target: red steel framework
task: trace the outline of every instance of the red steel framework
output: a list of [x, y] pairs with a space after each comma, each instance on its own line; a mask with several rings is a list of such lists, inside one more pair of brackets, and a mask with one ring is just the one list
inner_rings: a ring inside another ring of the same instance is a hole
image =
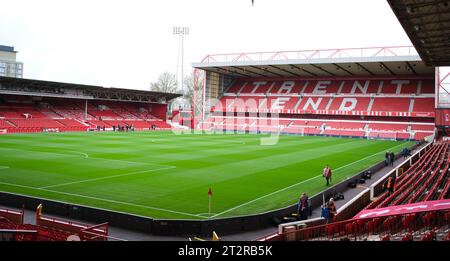
[[[440, 96], [441, 93], [445, 93], [446, 95], [450, 96], [450, 67], [436, 67], [436, 108], [448, 108], [450, 107], [450, 103], [447, 99], [447, 101], [443, 101], [441, 102]], [[446, 70], [444, 71], [446, 72], [442, 72], [442, 69]]]
[[[376, 47], [354, 48], [323, 49], [315, 50], [286, 51], [264, 52], [233, 53], [229, 54], [216, 54], [208, 55], [200, 62], [204, 64], [223, 62], [265, 61], [290, 60], [305, 60], [320, 59], [343, 58], [385, 57], [408, 56], [419, 55], [413, 46], [390, 46], [388, 47]], [[197, 88], [194, 88], [193, 94], [192, 115], [192, 120], [194, 128], [197, 128], [197, 124], [199, 120], [203, 121], [205, 113], [205, 94], [206, 72], [203, 70], [195, 68], [194, 71], [194, 87], [198, 82], [200, 76], [202, 80], [201, 97], [197, 93]], [[447, 78], [448, 74], [442, 79], [444, 80]], [[444, 81], [440, 81], [439, 85]]]
[[390, 47], [377, 47], [355, 48], [326, 49], [314, 50], [287, 51], [265, 52], [234, 53], [228, 54], [217, 54], [207, 55], [200, 63], [228, 62], [251, 61], [264, 61], [287, 60], [297, 59], [304, 60], [327, 58], [354, 58], [369, 57], [404, 56], [419, 55], [413, 46], [392, 46]]

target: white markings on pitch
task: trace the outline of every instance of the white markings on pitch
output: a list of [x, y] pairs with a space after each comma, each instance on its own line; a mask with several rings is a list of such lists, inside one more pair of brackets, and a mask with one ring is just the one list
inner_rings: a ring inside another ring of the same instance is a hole
[[205, 218], [209, 218], [217, 214], [215, 213], [198, 213], [200, 214], [196, 214], [196, 216]]
[[177, 168], [174, 166], [167, 166], [169, 167], [153, 169], [149, 170], [137, 171], [121, 174], [103, 177], [88, 179], [77, 181], [64, 183], [52, 185], [41, 187], [38, 189], [44, 189], [57, 187], [75, 184], [90, 182], [94, 181], [110, 179], [120, 177], [129, 176], [139, 174], [156, 171], [172, 169]]
[[[19, 187], [36, 190], [43, 191], [45, 191], [58, 194], [78, 197], [90, 199], [107, 202], [112, 203], [125, 205], [142, 208], [155, 210], [165, 212], [177, 214], [194, 217], [203, 217], [196, 214], [171, 210], [160, 208], [143, 205], [133, 203], [114, 200], [110, 199], [106, 199], [97, 197], [89, 196], [78, 194], [58, 191], [42, 188], [33, 187], [29, 186], [10, 183], [0, 182], [0, 184], [11, 186]], [[52, 200], [54, 199], [49, 199]]]
[[[231, 208], [219, 213], [212, 216], [210, 217], [213, 218], [217, 217], [234, 210], [250, 204], [252, 203], [271, 196], [277, 194], [281, 192], [310, 181], [311, 180], [322, 177], [322, 175], [318, 175], [308, 179], [289, 186], [273, 192], [262, 196], [244, 203]], [[402, 144], [397, 145], [387, 149], [385, 149], [381, 151], [361, 159], [335, 169], [334, 172], [338, 171], [337, 170], [345, 168], [352, 165], [356, 163], [372, 157], [388, 150], [391, 150], [397, 147], [404, 145], [406, 143], [402, 143]]]
[[95, 157], [91, 156], [86, 153], [77, 151], [61, 151], [64, 152], [70, 152], [68, 153], [55, 152], [39, 151], [27, 150], [23, 149], [11, 148], [0, 148], [0, 150], [4, 149], [5, 150], [9, 150], [24, 151], [33, 153], [44, 154], [51, 154], [67, 156], [71, 157], [76, 156], [72, 153], [75, 153], [83, 156], [84, 158], [89, 159], [95, 159], [107, 161], [119, 162], [123, 162], [133, 164], [150, 165], [154, 166], [167, 167], [174, 167], [176, 166], [160, 164], [155, 163], [139, 162], [123, 160], [115, 159], [110, 159]]

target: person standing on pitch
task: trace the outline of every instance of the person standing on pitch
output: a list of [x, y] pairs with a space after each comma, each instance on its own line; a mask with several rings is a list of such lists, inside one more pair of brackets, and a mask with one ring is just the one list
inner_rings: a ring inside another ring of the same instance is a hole
[[330, 182], [331, 184], [332, 178], [331, 180], [332, 172], [329, 166], [327, 164], [323, 170], [323, 177], [325, 178], [327, 182], [326, 186], [329, 186]]

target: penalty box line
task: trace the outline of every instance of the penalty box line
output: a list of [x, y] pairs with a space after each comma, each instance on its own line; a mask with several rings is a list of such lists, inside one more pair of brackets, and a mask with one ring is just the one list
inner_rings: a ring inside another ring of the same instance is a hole
[[90, 182], [94, 181], [110, 179], [120, 177], [135, 175], [144, 173], [157, 171], [162, 170], [174, 169], [177, 167], [175, 166], [169, 166], [167, 167], [148, 170], [138, 171], [121, 174], [103, 177], [89, 179], [71, 182], [64, 183], [40, 187], [37, 189], [45, 189], [63, 186], [76, 184]]
[[[239, 208], [257, 201], [264, 198], [271, 196], [299, 185], [310, 181], [317, 178], [322, 177], [322, 175], [318, 175], [320, 176], [315, 176], [308, 179], [289, 186], [281, 189], [262, 196], [231, 208], [212, 216], [211, 218], [214, 218]], [[386, 149], [366, 157], [357, 161], [355, 161], [335, 169], [334, 171], [345, 168], [356, 163], [372, 157], [379, 154], [387, 150]], [[387, 149], [388, 150], [391, 150], [397, 147], [404, 145], [406, 143], [402, 143], [402, 144], [397, 145]]]
[[[133, 203], [114, 200], [110, 199], [106, 199], [97, 197], [83, 195], [79, 194], [64, 192], [53, 190], [34, 187], [29, 186], [10, 183], [2, 182], [0, 182], [0, 184], [11, 186], [19, 187], [23, 188], [36, 190], [41, 191], [45, 191], [58, 194], [79, 197], [84, 198], [111, 203], [126, 205], [136, 207], [155, 210], [165, 212], [171, 213], [188, 216], [200, 218], [205, 218], [205, 217], [195, 214], [184, 212], [177, 211], [166, 209], [148, 206]], [[96, 208], [98, 207], [93, 206], [89, 206], [92, 207]], [[53, 199], [48, 199], [51, 200], [55, 200]], [[107, 210], [109, 209], [104, 209]]]

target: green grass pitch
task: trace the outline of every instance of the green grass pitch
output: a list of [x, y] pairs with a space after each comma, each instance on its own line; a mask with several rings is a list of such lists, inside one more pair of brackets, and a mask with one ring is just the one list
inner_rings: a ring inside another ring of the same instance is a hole
[[[326, 163], [334, 170], [333, 185], [384, 159], [384, 152], [389, 149], [397, 152], [413, 142], [371, 140], [361, 139], [321, 137], [282, 136], [276, 145], [261, 145], [260, 139], [269, 135], [232, 134], [189, 134], [177, 135], [168, 131], [163, 132], [110, 133], [75, 133], [8, 135], [0, 136], [0, 191], [10, 192], [158, 218], [179, 219], [195, 219], [218, 218], [260, 213], [288, 206], [295, 203], [301, 191], [313, 195], [327, 188], [320, 172]], [[212, 190], [210, 217], [208, 207], [208, 190], [211, 186]]]

